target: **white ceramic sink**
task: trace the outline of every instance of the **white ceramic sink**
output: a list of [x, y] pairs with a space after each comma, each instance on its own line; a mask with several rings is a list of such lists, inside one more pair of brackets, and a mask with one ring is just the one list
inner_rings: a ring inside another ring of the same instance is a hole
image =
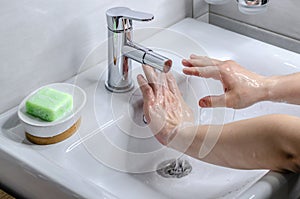
[[[25, 140], [23, 130], [17, 117], [15, 108], [0, 116], [0, 159], [4, 169], [0, 170], [0, 178], [5, 180], [7, 186], [15, 187], [16, 181], [8, 176], [24, 176], [24, 181], [18, 181], [16, 191], [30, 198], [39, 198], [42, 194], [47, 198], [61, 197], [68, 198], [80, 197], [91, 198], [235, 198], [240, 196], [251, 186], [268, 172], [264, 170], [237, 170], [220, 167], [199, 161], [162, 146], [155, 140], [149, 130], [143, 122], [141, 96], [137, 87], [131, 92], [123, 94], [112, 94], [104, 88], [105, 75], [107, 63], [102, 63], [72, 79], [68, 80], [84, 89], [87, 94], [87, 103], [82, 116], [82, 124], [78, 132], [68, 140], [55, 145], [43, 146], [32, 145]], [[229, 109], [200, 109], [197, 104], [199, 97], [209, 94], [218, 94], [223, 92], [219, 82], [212, 80], [206, 80], [199, 78], [188, 78], [182, 75], [180, 61], [182, 57], [186, 57], [193, 53], [210, 56], [221, 59], [233, 59], [251, 70], [264, 75], [286, 74], [299, 71], [300, 56], [296, 54], [219, 28], [190, 19], [186, 19], [171, 27], [168, 31], [163, 31], [144, 41], [143, 45], [154, 48], [161, 53], [173, 59], [174, 63], [173, 70], [185, 99], [194, 110], [198, 123], [224, 123], [270, 113], [285, 113], [300, 116], [300, 110], [297, 106], [266, 102], [260, 103], [246, 109], [236, 111]], [[157, 174], [155, 170], [161, 161], [179, 157], [188, 160], [193, 169], [190, 174], [182, 178], [164, 178]], [[142, 71], [139, 64], [134, 63], [133, 78]], [[2, 171], [7, 171], [10, 166], [11, 174]]]

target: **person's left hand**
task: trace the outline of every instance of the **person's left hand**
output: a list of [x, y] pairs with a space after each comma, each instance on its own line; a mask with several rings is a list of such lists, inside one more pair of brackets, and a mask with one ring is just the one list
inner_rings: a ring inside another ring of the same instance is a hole
[[150, 128], [157, 139], [160, 143], [164, 145], [168, 145], [175, 135], [174, 132], [175, 128], [185, 123], [194, 123], [194, 117], [193, 112], [190, 108], [185, 102], [182, 96], [178, 87], [175, 79], [171, 72], [167, 73], [163, 73], [157, 72], [151, 67], [143, 64], [143, 68], [146, 78], [146, 80], [141, 74], [137, 76], [137, 78], [141, 91], [143, 95], [144, 103], [143, 107], [145, 116]]

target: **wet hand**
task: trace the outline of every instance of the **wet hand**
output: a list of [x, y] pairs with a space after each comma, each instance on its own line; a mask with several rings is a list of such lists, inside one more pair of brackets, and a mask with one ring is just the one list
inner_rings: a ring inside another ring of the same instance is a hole
[[199, 106], [204, 107], [220, 107], [224, 106], [237, 109], [244, 108], [253, 104], [265, 98], [266, 95], [268, 95], [266, 86], [266, 78], [247, 70], [235, 62], [233, 61], [221, 61], [219, 60], [201, 56], [191, 55], [189, 59], [183, 59], [182, 64], [187, 67], [183, 69], [183, 72], [188, 75], [198, 76], [205, 78], [212, 78], [221, 81], [223, 85], [224, 91], [224, 95], [214, 96], [207, 96], [199, 100]]
[[138, 75], [137, 79], [141, 90], [143, 95], [144, 103], [143, 107], [144, 111], [145, 117], [150, 128], [159, 142], [164, 145], [168, 145], [174, 136], [176, 136], [174, 132], [176, 128], [185, 123], [194, 123], [194, 117], [193, 112], [188, 106], [185, 102], [182, 96], [178, 87], [175, 79], [171, 72], [167, 73], [163, 73], [157, 72], [151, 67], [143, 64], [143, 68], [146, 78], [142, 75]]

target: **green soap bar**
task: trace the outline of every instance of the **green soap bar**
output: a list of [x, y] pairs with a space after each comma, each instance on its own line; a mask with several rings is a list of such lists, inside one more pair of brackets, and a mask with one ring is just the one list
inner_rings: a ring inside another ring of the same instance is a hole
[[73, 109], [73, 99], [72, 95], [50, 88], [45, 87], [40, 90], [29, 98], [26, 102], [26, 112], [32, 115], [40, 118], [43, 120], [51, 122], [56, 120], [60, 118]]

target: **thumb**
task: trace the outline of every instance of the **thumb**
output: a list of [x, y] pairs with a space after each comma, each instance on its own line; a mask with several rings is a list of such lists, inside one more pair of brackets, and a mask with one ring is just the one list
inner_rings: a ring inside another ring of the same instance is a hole
[[207, 96], [199, 100], [199, 106], [204, 108], [213, 107], [225, 107], [226, 105], [226, 97], [224, 93], [223, 95], [215, 96]]

